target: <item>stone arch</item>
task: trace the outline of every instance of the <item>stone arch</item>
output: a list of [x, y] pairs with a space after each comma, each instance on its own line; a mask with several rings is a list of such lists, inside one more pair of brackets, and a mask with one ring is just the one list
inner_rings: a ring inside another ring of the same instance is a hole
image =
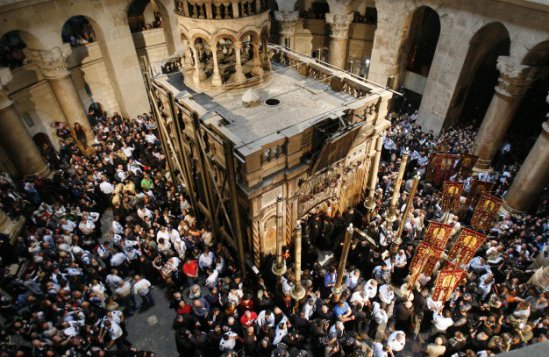
[[463, 118], [475, 124], [482, 120], [494, 93], [499, 74], [496, 67], [498, 56], [510, 54], [510, 36], [506, 26], [499, 22], [490, 22], [483, 26], [474, 33], [469, 42], [469, 47], [449, 108], [443, 127], [448, 127], [456, 124]]
[[216, 44], [219, 40], [220, 39], [225, 37], [230, 39], [234, 42], [235, 42], [239, 41], [240, 37], [239, 37], [238, 33], [235, 32], [229, 29], [220, 29], [213, 34], [213, 38], [212, 43]]

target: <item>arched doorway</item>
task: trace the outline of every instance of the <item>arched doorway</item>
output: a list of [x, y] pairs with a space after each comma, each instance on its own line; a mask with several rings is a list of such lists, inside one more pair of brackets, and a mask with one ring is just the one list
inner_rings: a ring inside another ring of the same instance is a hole
[[440, 19], [438, 13], [430, 7], [423, 6], [416, 9], [413, 14], [411, 20], [408, 38], [401, 59], [401, 65], [404, 75], [400, 76], [402, 83], [395, 83], [390, 87], [397, 88], [402, 87], [411, 109], [418, 109], [421, 102], [421, 99], [430, 71], [431, 66], [438, 43], [440, 32]]
[[27, 62], [23, 50], [26, 46], [25, 42], [21, 39], [19, 31], [16, 30], [5, 33], [0, 39], [0, 67], [7, 67], [13, 69], [19, 67], [23, 65]]
[[484, 26], [475, 33], [469, 43], [469, 47], [449, 109], [445, 122], [443, 127], [450, 127], [459, 123], [464, 125], [471, 124], [475, 126], [480, 125], [493, 96], [499, 75], [496, 65], [498, 56], [508, 56], [510, 49], [510, 41], [509, 34], [505, 26], [498, 22], [493, 22]]

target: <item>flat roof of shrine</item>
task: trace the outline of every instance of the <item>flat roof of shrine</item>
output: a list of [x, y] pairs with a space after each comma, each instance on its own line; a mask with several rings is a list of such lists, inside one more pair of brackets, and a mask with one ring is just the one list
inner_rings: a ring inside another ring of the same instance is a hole
[[[208, 89], [198, 93], [184, 83], [181, 72], [156, 78], [155, 81], [172, 90], [179, 102], [191, 100], [203, 108], [202, 112], [197, 110], [203, 122], [214, 126], [234, 143], [236, 149], [245, 155], [249, 152], [255, 152], [259, 147], [282, 138], [292, 136], [327, 118], [335, 119], [341, 116], [349, 109], [356, 108], [377, 94], [388, 91], [372, 85], [370, 93], [358, 98], [343, 91], [336, 91], [331, 88], [330, 83], [331, 75], [324, 81], [304, 76], [294, 68], [272, 62], [272, 70], [267, 79], [252, 86], [245, 87], [224, 87]], [[242, 100], [243, 96], [250, 88], [260, 97], [255, 106], [245, 106]], [[346, 73], [340, 70], [329, 69], [340, 75]]]

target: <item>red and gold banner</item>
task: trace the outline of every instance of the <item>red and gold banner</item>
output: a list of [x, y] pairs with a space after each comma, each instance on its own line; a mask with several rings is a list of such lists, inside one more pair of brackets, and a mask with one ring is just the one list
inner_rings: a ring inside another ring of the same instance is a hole
[[463, 183], [457, 182], [445, 181], [443, 187], [442, 192], [442, 196], [441, 207], [443, 211], [448, 211], [457, 212], [459, 208], [460, 199], [461, 195], [464, 185]]
[[471, 175], [472, 170], [478, 159], [478, 156], [467, 154], [462, 154], [459, 159], [456, 172], [458, 173], [458, 178], [462, 178], [464, 179]]
[[430, 244], [440, 254], [435, 254], [430, 256], [422, 271], [424, 275], [429, 276], [433, 273], [435, 267], [442, 252], [445, 248], [448, 241], [450, 237], [453, 226], [437, 222], [429, 222], [429, 225], [425, 233], [423, 238], [423, 242]]
[[459, 284], [464, 277], [465, 277], [466, 273], [463, 269], [458, 268], [452, 264], [447, 264], [439, 273], [435, 282], [433, 295], [432, 296], [433, 300], [438, 301], [444, 302], [448, 300], [455, 289]]
[[448, 255], [448, 259], [454, 263], [458, 267], [464, 264], [468, 264], [471, 259], [473, 258], [475, 253], [478, 249], [484, 242], [486, 240], [486, 236], [480, 233], [468, 228], [464, 228], [461, 232], [457, 240], [454, 244], [449, 254]]
[[442, 253], [442, 250], [434, 248], [431, 244], [421, 241], [411, 262], [409, 268], [410, 279], [408, 281], [408, 286], [411, 290], [415, 283], [424, 269], [427, 264], [430, 257], [438, 259]]
[[493, 225], [494, 219], [501, 205], [502, 200], [483, 191], [479, 199], [470, 223], [471, 227], [476, 230], [481, 231], [487, 231], [491, 229]]
[[467, 204], [472, 207], [476, 206], [481, 194], [484, 192], [491, 192], [492, 189], [494, 184], [491, 182], [476, 180], [472, 180], [471, 188], [468, 195]]
[[435, 249], [444, 250], [451, 233], [453, 226], [451, 225], [430, 221], [427, 229], [425, 233], [423, 238], [423, 242], [427, 243], [433, 246]]
[[457, 163], [459, 160], [459, 155], [438, 153], [436, 154], [432, 154], [429, 156], [429, 160], [426, 172], [426, 180], [433, 183], [435, 187], [440, 187], [444, 181], [450, 178], [455, 172]]

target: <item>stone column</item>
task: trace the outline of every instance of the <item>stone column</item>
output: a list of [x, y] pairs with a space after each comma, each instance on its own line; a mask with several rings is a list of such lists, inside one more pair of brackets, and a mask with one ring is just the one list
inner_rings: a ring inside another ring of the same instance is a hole
[[510, 188], [504, 199], [504, 208], [513, 213], [528, 211], [537, 201], [545, 186], [549, 185], [549, 171], [548, 167], [549, 157], [549, 119], [542, 124], [542, 131], [521, 167]]
[[217, 54], [217, 45], [215, 42], [212, 47], [213, 68], [212, 83], [213, 86], [222, 86], [222, 81], [219, 70]]
[[200, 67], [199, 54], [197, 48], [191, 45], [191, 49], [194, 57], [194, 66], [193, 81], [196, 85], [200, 84]]
[[35, 175], [44, 177], [49, 175], [50, 171], [46, 163], [39, 150], [21, 121], [18, 114], [13, 106], [13, 101], [9, 99], [7, 92], [5, 90], [6, 85], [12, 80], [12, 76], [11, 71], [7, 68], [0, 68], [0, 138], [3, 146], [9, 157], [21, 175]]
[[241, 83], [247, 80], [243, 72], [241, 59], [241, 55], [242, 43], [238, 41], [234, 43], [235, 57], [236, 61], [235, 62], [235, 66], [234, 81], [237, 83]]
[[264, 73], [261, 62], [261, 58], [259, 46], [259, 40], [257, 42], [252, 43], [253, 49], [253, 63], [252, 74], [258, 76], [262, 76]]
[[495, 155], [500, 148], [506, 133], [513, 119], [523, 97], [535, 76], [536, 72], [534, 68], [516, 63], [509, 57], [501, 55], [498, 59], [497, 68], [500, 73], [494, 95], [476, 137], [474, 153], [478, 158], [475, 168], [478, 170], [488, 170]]
[[[385, 87], [390, 82], [395, 84], [399, 82], [398, 77], [400, 74], [402, 51], [403, 47], [408, 35], [409, 23], [407, 23], [407, 17], [406, 2], [402, 1], [384, 0], [376, 0], [375, 5], [377, 12], [377, 23], [371, 57], [371, 63], [368, 75], [368, 79]], [[389, 80], [392, 76], [393, 80]]]
[[299, 13], [296, 11], [275, 11], [275, 18], [279, 23], [281, 27], [280, 34], [280, 45], [291, 49], [295, 49], [295, 26], [299, 18]]
[[346, 61], [347, 53], [348, 34], [350, 26], [353, 20], [353, 13], [348, 14], [326, 13], [326, 22], [331, 26], [331, 31], [328, 55], [328, 62], [332, 65], [339, 68], [344, 69]]
[[28, 58], [39, 67], [40, 71], [48, 81], [66, 119], [72, 129], [77, 122], [84, 128], [88, 144], [92, 143], [94, 139], [94, 134], [84, 110], [76, 88], [70, 76], [67, 60], [71, 53], [71, 49], [69, 44], [63, 44], [62, 46], [53, 48], [48, 50], [38, 50], [28, 49], [25, 51]]

